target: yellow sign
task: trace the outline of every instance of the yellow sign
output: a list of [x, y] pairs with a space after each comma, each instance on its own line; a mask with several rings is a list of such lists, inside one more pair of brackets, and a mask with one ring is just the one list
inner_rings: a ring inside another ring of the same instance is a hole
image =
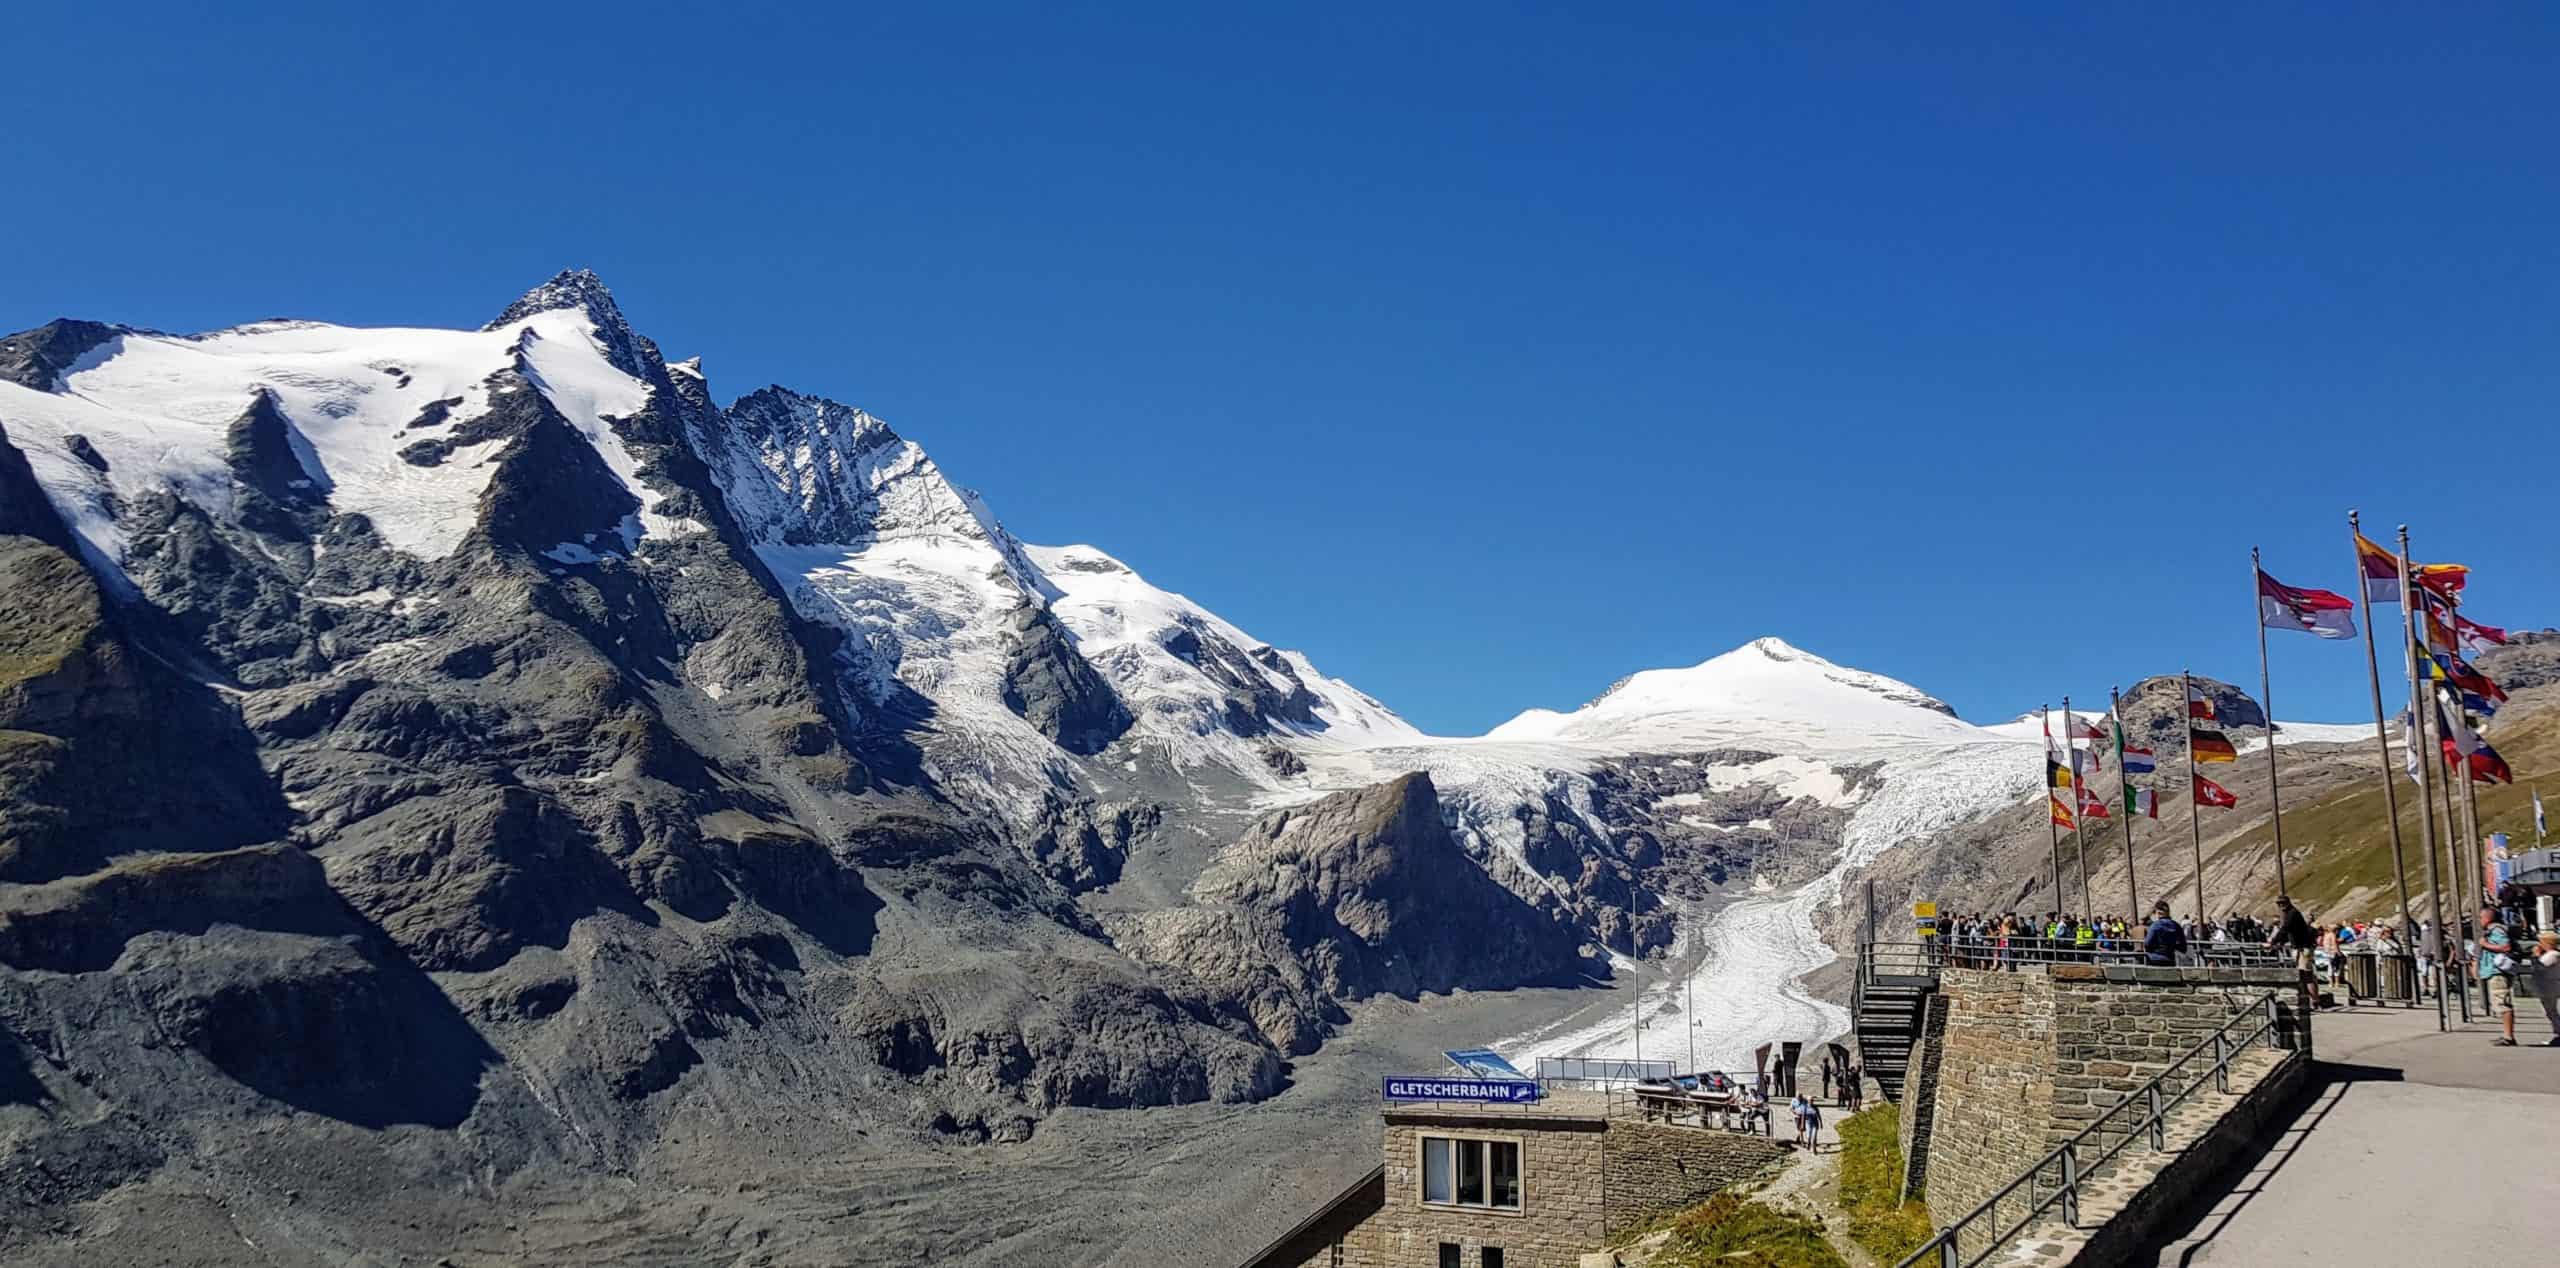
[[1937, 906], [1932, 902], [1921, 901], [1913, 903], [1913, 915], [1917, 918], [1934, 918], [1937, 914]]

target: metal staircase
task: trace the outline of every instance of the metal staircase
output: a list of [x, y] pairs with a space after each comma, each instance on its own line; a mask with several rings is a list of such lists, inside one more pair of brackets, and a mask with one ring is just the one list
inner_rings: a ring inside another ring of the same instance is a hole
[[1939, 950], [1930, 943], [1861, 944], [1852, 1003], [1852, 1020], [1862, 1066], [1886, 1100], [1900, 1101], [1926, 1021], [1929, 1000], [1938, 989]]

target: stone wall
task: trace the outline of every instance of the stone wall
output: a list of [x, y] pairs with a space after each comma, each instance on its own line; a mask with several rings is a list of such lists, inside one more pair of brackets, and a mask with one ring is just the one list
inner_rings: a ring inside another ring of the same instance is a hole
[[[2018, 971], [1948, 969], [1941, 976], [1944, 1029], [1926, 1041], [1935, 1053], [1914, 1052], [1914, 1066], [1934, 1061], [1937, 1073], [1928, 1119], [1925, 1198], [1941, 1224], [1963, 1217], [2230, 1019], [2272, 992], [2277, 1000], [2279, 1046], [2307, 1049], [2310, 1037], [2298, 1010], [2292, 971], [2069, 965]], [[1904, 1116], [1907, 1150], [1921, 1116], [1908, 1106]]]
[[1935, 1132], [1936, 1089], [1938, 1085], [1948, 1002], [1942, 993], [1934, 993], [1924, 1001], [1920, 1030], [1913, 1044], [1903, 1098], [1898, 1107], [1898, 1139], [1905, 1160], [1900, 1193], [1905, 1201], [1925, 1192], [1928, 1163]]
[[2050, 1149], [2166, 1069], [2169, 1063], [2200, 1042], [2234, 1015], [2272, 991], [2277, 997], [2281, 1047], [2307, 1047], [2291, 970], [2244, 970], [2075, 965], [2052, 968], [2057, 1042]]
[[[1602, 1246], [1607, 1229], [1601, 1183], [1608, 1123], [1602, 1118], [1399, 1107], [1385, 1112], [1384, 1146], [1385, 1189], [1383, 1205], [1345, 1246], [1345, 1268], [1437, 1268], [1437, 1248], [1443, 1241], [1460, 1243], [1467, 1268], [1480, 1264], [1482, 1246], [1503, 1247], [1506, 1268], [1574, 1268], [1582, 1252]], [[1517, 1213], [1470, 1210], [1421, 1204], [1421, 1138], [1425, 1135], [1517, 1140], [1522, 1149], [1522, 1209]]]
[[1788, 1149], [1769, 1137], [1673, 1125], [1611, 1120], [1604, 1133], [1603, 1207], [1607, 1234], [1616, 1235], [1662, 1213], [1691, 1206], [1724, 1189], [1757, 1175], [1786, 1156]]
[[2048, 1151], [2056, 1072], [2054, 981], [2044, 973], [1949, 969], [1943, 973], [1940, 990], [1946, 1018], [1939, 1035], [1926, 1194], [1933, 1216], [1950, 1221], [1975, 1207]]

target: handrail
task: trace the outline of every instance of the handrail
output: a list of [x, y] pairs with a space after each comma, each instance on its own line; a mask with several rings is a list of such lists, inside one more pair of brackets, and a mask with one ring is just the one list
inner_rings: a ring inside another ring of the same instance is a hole
[[[2157, 1075], [2125, 1097], [1972, 1210], [1943, 1228], [1894, 1268], [1912, 1268], [1933, 1257], [1942, 1268], [1972, 1268], [1994, 1255], [2058, 1203], [2065, 1223], [2077, 1228], [2081, 1183], [2086, 1176], [2108, 1164], [2141, 1134], [2155, 1151], [2165, 1149], [2165, 1118], [2212, 1078], [2219, 1090], [2228, 1092], [2229, 1068], [2235, 1056], [2278, 1029], [2282, 1020], [2276, 992], [2271, 991], [2235, 1013], [2204, 1038], [2175, 1058]], [[1961, 1247], [1963, 1232], [1978, 1221], [1995, 1217], [1998, 1206], [2025, 1185], [2031, 1198], [2046, 1168], [2058, 1164], [2061, 1178], [2053, 1193], [2034, 1202], [2022, 1217], [1989, 1237], [1976, 1255], [1965, 1259]], [[2077, 1155], [2084, 1142], [2138, 1103], [2145, 1108], [2140, 1120], [2122, 1129], [2122, 1138], [2085, 1163]], [[2176, 1073], [2209, 1048], [2215, 1053], [2212, 1066], [2165, 1099], [2162, 1089]], [[2233, 1028], [2262, 1012], [2265, 1020], [2236, 1041], [2228, 1038]]]
[[[2049, 944], [2037, 939], [2007, 946], [1978, 941], [1931, 939], [1923, 942], [1859, 943], [1852, 1004], [1863, 997], [1865, 987], [1883, 977], [1936, 977], [1944, 968], [2013, 969], [2065, 964], [2147, 964], [2146, 954], [2139, 945], [2087, 946]], [[2289, 965], [2291, 953], [2252, 944], [2222, 944], [2189, 950], [2182, 958], [2191, 967], [2268, 967]]]

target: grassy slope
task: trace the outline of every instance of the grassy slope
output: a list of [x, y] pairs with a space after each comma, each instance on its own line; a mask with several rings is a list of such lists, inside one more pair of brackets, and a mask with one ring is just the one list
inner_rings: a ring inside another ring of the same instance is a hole
[[[2332, 920], [2396, 913], [2398, 904], [2389, 825], [2379, 781], [2367, 777], [2357, 786], [2304, 805], [2288, 805], [2284, 815], [2290, 885], [2307, 912]], [[2517, 775], [2515, 785], [2474, 785], [2482, 834], [2504, 831], [2518, 845], [2532, 845], [2531, 789], [2538, 778], [2560, 792], [2560, 703], [2551, 687], [2519, 694], [2485, 733]], [[2427, 875], [2416, 787], [2403, 776], [2397, 783], [2403, 853], [2411, 898], [2423, 920]], [[2260, 824], [2224, 848], [2264, 852], [2272, 830]], [[2435, 855], [2439, 874], [2449, 866], [2444, 857], [2444, 824], [2439, 801]]]
[[1849, 1237], [1885, 1263], [1897, 1262], [1918, 1247], [1933, 1231], [1930, 1213], [1921, 1202], [1899, 1202], [1904, 1157], [1898, 1143], [1898, 1112], [1892, 1105], [1880, 1105], [1843, 1119], [1838, 1126], [1842, 1149], [1839, 1166], [1839, 1202], [1850, 1218]]
[[1814, 1221], [1726, 1192], [1648, 1226], [1636, 1235], [1669, 1234], [1648, 1262], [1648, 1268], [1849, 1268]]

